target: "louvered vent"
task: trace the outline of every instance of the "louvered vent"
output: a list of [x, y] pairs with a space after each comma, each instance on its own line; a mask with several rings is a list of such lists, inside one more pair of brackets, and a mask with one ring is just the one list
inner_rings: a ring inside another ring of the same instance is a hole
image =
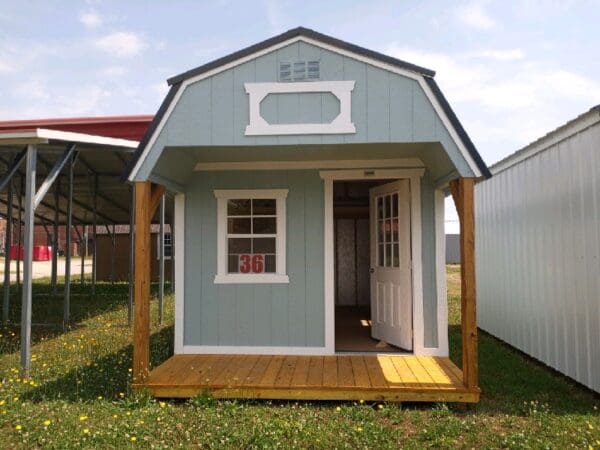
[[320, 79], [320, 61], [295, 61], [293, 62], [280, 62], [279, 67], [279, 82], [304, 81], [316, 80]]

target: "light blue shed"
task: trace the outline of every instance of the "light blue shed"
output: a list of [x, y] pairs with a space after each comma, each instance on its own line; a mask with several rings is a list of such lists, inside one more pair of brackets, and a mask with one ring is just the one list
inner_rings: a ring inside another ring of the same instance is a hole
[[452, 179], [488, 177], [488, 170], [434, 80], [434, 72], [300, 27], [170, 79], [170, 90], [131, 163], [128, 176], [130, 182], [148, 181], [163, 186], [174, 195], [175, 213], [174, 240], [176, 308], [175, 354], [333, 355], [350, 352], [448, 356], [444, 218], [444, 196]]

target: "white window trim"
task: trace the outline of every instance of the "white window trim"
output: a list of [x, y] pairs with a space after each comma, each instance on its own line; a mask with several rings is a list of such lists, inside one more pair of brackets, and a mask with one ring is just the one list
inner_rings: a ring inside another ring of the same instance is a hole
[[[288, 193], [288, 189], [255, 189], [251, 190], [215, 190], [214, 194], [217, 200], [217, 273], [214, 279], [214, 284], [276, 284], [289, 283], [289, 278], [286, 271], [286, 201]], [[264, 274], [227, 274], [227, 199], [276, 199], [276, 225], [277, 229], [276, 238], [276, 273]]]
[[[171, 246], [170, 244], [171, 250], [171, 256], [167, 256], [167, 255], [164, 256], [164, 260], [171, 260], [172, 258], [173, 250], [174, 246], [172, 233], [169, 233], [165, 232], [164, 235], [171, 235]], [[157, 233], [157, 238], [156, 236], [157, 242], [157, 254], [156, 259], [160, 261], [160, 254], [161, 250], [160, 241], [160, 233]], [[166, 245], [162, 248], [166, 248], [167, 246]]]

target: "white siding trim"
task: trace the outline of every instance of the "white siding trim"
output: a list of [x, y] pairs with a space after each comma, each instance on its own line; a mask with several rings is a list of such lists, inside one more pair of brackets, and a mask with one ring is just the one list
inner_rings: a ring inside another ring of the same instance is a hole
[[421, 87], [455, 143], [476, 177], [482, 176], [481, 172], [452, 125], [421, 74], [387, 64], [377, 60], [313, 40], [303, 36], [298, 36], [267, 48], [219, 67], [183, 81], [176, 94], [169, 105], [165, 113], [144, 149], [129, 176], [129, 181], [134, 181], [140, 168], [163, 128], [186, 88], [191, 84], [219, 73], [279, 49], [295, 42], [302, 41], [333, 52], [409, 78], [417, 81]]
[[382, 168], [397, 167], [416, 168], [425, 167], [420, 158], [394, 158], [395, 159], [359, 160], [320, 160], [308, 161], [258, 161], [236, 162], [198, 162], [193, 170], [198, 171], [215, 171], [238, 170], [291, 170], [314, 169], [348, 169], [369, 167], [370, 168]]
[[359, 170], [342, 170], [320, 171], [320, 177], [326, 180], [360, 180], [371, 179], [375, 180], [384, 179], [394, 179], [418, 177], [423, 176], [425, 169], [423, 168], [407, 169], [376, 169], [367, 168]]
[[183, 335], [184, 331], [185, 277], [185, 194], [179, 193], [174, 195], [174, 240], [173, 244], [175, 269], [175, 325], [174, 334], [175, 338], [174, 347], [174, 353], [179, 354], [184, 352], [184, 339]]
[[437, 303], [438, 341], [438, 350], [440, 354], [435, 356], [448, 356], [449, 352], [448, 335], [448, 314], [447, 291], [446, 260], [445, 211], [445, 195], [444, 191], [440, 189], [435, 189], [434, 194], [435, 227], [436, 271]]
[[422, 222], [420, 177], [416, 176], [410, 176], [411, 214], [411, 242], [413, 307], [413, 351], [415, 355], [422, 355], [424, 351], [424, 319], [423, 296], [423, 286], [422, 281], [423, 277], [422, 260]]
[[230, 346], [208, 345], [191, 346], [185, 345], [182, 350], [182, 353], [187, 354], [235, 354], [258, 355], [304, 355], [308, 356], [313, 355], [328, 355], [333, 354], [325, 347], [297, 347], [275, 346]]
[[324, 286], [325, 330], [325, 346], [329, 353], [327, 354], [335, 354], [335, 278], [334, 257], [335, 253], [334, 244], [334, 228], [333, 205], [333, 178], [326, 178], [324, 181]]
[[[351, 93], [356, 81], [327, 81], [311, 82], [289, 82], [245, 83], [244, 87], [249, 96], [249, 123], [245, 130], [245, 135], [249, 136], [272, 135], [328, 134], [347, 134], [357, 132], [352, 122], [351, 107]], [[340, 112], [330, 123], [294, 123], [270, 124], [261, 116], [260, 107], [261, 101], [271, 94], [290, 93], [312, 93], [315, 92], [328, 92], [334, 95], [339, 101]]]

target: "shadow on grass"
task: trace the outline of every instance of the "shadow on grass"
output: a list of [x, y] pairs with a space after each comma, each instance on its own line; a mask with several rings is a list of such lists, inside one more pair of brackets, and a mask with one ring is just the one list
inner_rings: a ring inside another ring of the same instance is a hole
[[[38, 402], [52, 400], [81, 401], [88, 401], [95, 400], [100, 396], [107, 399], [114, 398], [119, 398], [121, 393], [126, 393], [130, 392], [131, 376], [129, 369], [132, 365], [132, 357], [133, 345], [128, 345], [115, 352], [95, 359], [87, 366], [77, 367], [55, 380], [41, 384], [33, 390], [22, 396], [23, 399]], [[173, 354], [173, 326], [163, 328], [152, 335], [150, 340], [151, 360], [151, 367], [158, 366]]]
[[[598, 396], [589, 390], [483, 331], [479, 330], [479, 384], [482, 391], [481, 400], [477, 408], [488, 413], [497, 414], [525, 414], [533, 401], [548, 405], [550, 411], [555, 414], [589, 413], [598, 400]], [[450, 358], [460, 369], [461, 365], [461, 329], [459, 325], [451, 325], [449, 329], [450, 351]]]

